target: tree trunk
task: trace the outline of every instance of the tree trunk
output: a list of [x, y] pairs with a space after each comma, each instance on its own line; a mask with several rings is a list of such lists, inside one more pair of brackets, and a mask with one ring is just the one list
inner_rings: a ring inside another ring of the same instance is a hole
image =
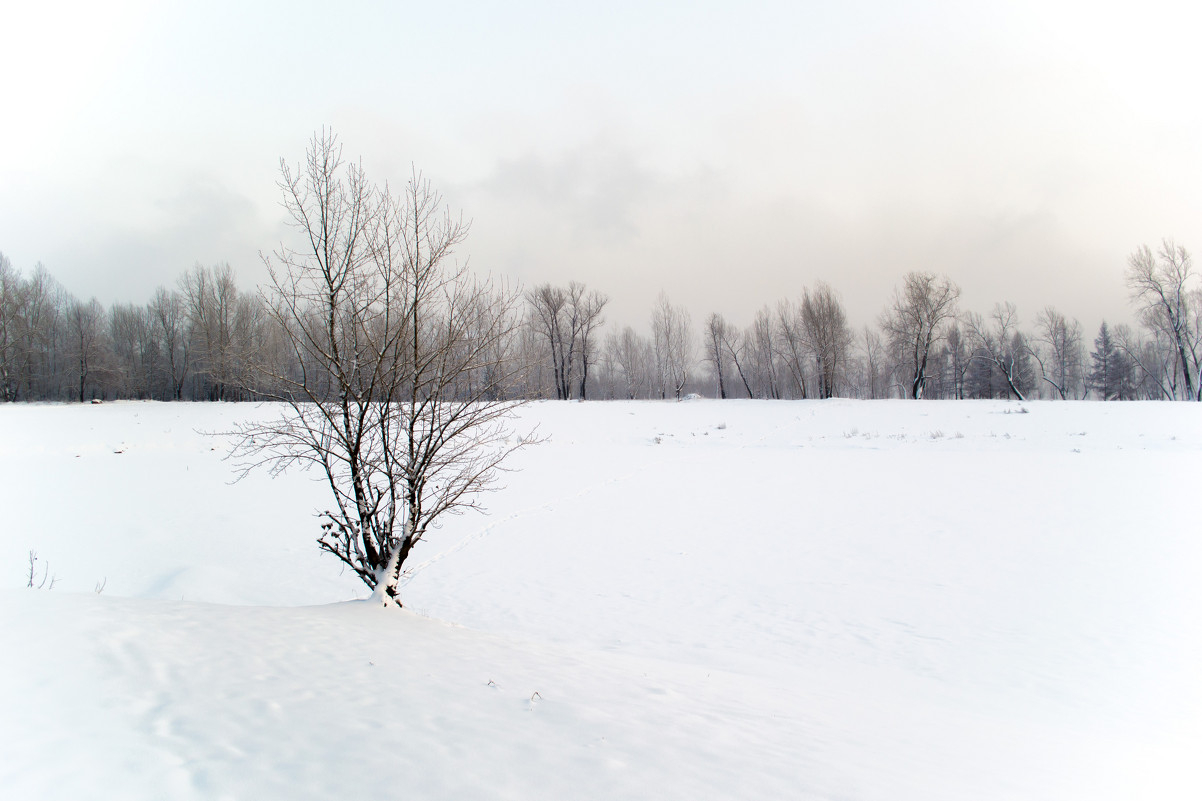
[[372, 601], [383, 606], [401, 608], [402, 604], [399, 591], [399, 581], [402, 574], [403, 565], [413, 545], [413, 538], [409, 535], [406, 524], [406, 531], [392, 550], [378, 580], [372, 596]]

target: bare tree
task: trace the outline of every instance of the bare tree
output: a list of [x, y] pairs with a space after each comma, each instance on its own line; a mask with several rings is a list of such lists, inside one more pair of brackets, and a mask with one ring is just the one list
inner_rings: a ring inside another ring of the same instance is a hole
[[881, 326], [889, 338], [891, 347], [899, 362], [900, 378], [905, 382], [907, 395], [914, 399], [922, 399], [927, 378], [927, 365], [933, 348], [945, 335], [947, 323], [955, 318], [959, 288], [947, 278], [924, 272], [911, 272], [905, 277], [901, 289], [895, 291], [893, 299], [881, 319]]
[[751, 378], [751, 382], [758, 390], [754, 393], [749, 389], [749, 396], [776, 399], [781, 397], [779, 354], [776, 335], [770, 310], [765, 306], [758, 311], [750, 327], [744, 332], [743, 341], [746, 345], [747, 371]]
[[727, 322], [723, 316], [717, 313], [713, 313], [707, 318], [704, 333], [705, 361], [709, 363], [715, 372], [719, 398], [727, 399], [726, 378], [732, 364], [749, 398], [754, 398], [755, 394], [750, 384], [748, 373], [748, 334], [739, 330]]
[[722, 315], [715, 312], [710, 314], [706, 321], [705, 328], [705, 359], [713, 368], [716, 378], [719, 398], [724, 400], [727, 396], [724, 377], [727, 330], [728, 325]]
[[965, 336], [958, 323], [953, 322], [948, 328], [943, 344], [939, 352], [939, 365], [942, 371], [941, 381], [943, 397], [958, 399], [964, 399], [966, 392], [966, 376], [972, 364], [972, 355], [968, 349]]
[[975, 313], [965, 314], [964, 322], [975, 344], [974, 357], [986, 363], [1003, 377], [1009, 392], [1021, 401], [1026, 400], [1021, 373], [1027, 346], [1018, 329], [1017, 311], [1013, 303], [1005, 302], [996, 305], [991, 315], [989, 328], [985, 325], [980, 315]]
[[79, 402], [85, 401], [87, 387], [95, 382], [98, 373], [102, 373], [107, 369], [106, 358], [108, 346], [105, 329], [105, 316], [104, 309], [94, 297], [87, 303], [76, 300], [72, 302], [68, 309], [67, 318], [68, 335], [75, 366]]
[[547, 283], [536, 287], [528, 292], [527, 301], [530, 308], [532, 324], [546, 342], [552, 368], [556, 397], [562, 400], [568, 400], [571, 380], [570, 372], [573, 359], [572, 352], [575, 343], [570, 334], [570, 323], [567, 319], [568, 295], [566, 290]]
[[25, 287], [20, 275], [12, 266], [7, 257], [0, 253], [0, 400], [11, 401], [16, 400], [19, 392], [19, 330], [21, 326], [25, 303]]
[[808, 345], [805, 335], [805, 329], [800, 306], [783, 299], [777, 306], [777, 337], [780, 342], [785, 364], [792, 379], [792, 385], [797, 397], [804, 399], [808, 397], [806, 377], [808, 360]]
[[607, 296], [595, 290], [586, 293], [582, 293], [576, 302], [578, 309], [576, 317], [577, 321], [577, 335], [579, 342], [578, 350], [581, 367], [581, 375], [579, 387], [579, 398], [586, 401], [590, 366], [595, 360], [598, 347], [597, 342], [597, 332], [605, 322], [602, 313], [609, 300]]
[[25, 397], [32, 399], [62, 397], [65, 384], [64, 372], [67, 359], [65, 315], [70, 300], [68, 295], [40, 263], [24, 283], [23, 304], [18, 320], [18, 356], [17, 365]]
[[804, 290], [801, 306], [801, 321], [806, 343], [816, 362], [817, 390], [820, 398], [831, 398], [836, 394], [838, 381], [842, 380], [844, 370], [853, 337], [847, 324], [846, 314], [838, 297], [832, 288], [824, 282], [818, 282], [814, 291]]
[[257, 298], [238, 291], [233, 269], [227, 263], [208, 270], [198, 264], [181, 278], [181, 288], [195, 345], [198, 369], [208, 379], [210, 400], [237, 400], [250, 385], [255, 343], [262, 320], [263, 311]]
[[155, 335], [155, 320], [150, 307], [128, 303], [114, 303], [108, 314], [108, 336], [111, 343], [115, 365], [113, 379], [122, 397], [149, 398], [155, 389], [155, 381], [159, 368], [159, 340]]
[[660, 397], [666, 398], [670, 394], [679, 400], [689, 379], [695, 356], [690, 314], [685, 308], [672, 305], [666, 294], [661, 292], [652, 313], [651, 326]]
[[644, 337], [640, 336], [631, 326], [626, 326], [620, 333], [614, 332], [607, 337], [605, 347], [608, 359], [620, 373], [624, 398], [631, 399], [647, 397], [651, 391], [652, 381], [651, 376], [654, 361], [652, 344]]
[[[526, 298], [532, 324], [546, 343], [551, 362], [557, 398], [567, 400], [574, 396], [586, 399], [589, 368], [596, 356], [596, 331], [603, 323], [602, 312], [609, 298], [595, 290], [589, 291], [583, 283], [573, 281], [565, 288], [544, 284], [528, 292]], [[580, 370], [579, 384], [573, 379], [577, 366]]]
[[1129, 257], [1127, 280], [1134, 301], [1140, 304], [1141, 320], [1146, 328], [1153, 332], [1176, 357], [1176, 373], [1181, 374], [1184, 397], [1189, 400], [1202, 401], [1202, 288], [1198, 287], [1190, 256], [1184, 248], [1166, 239], [1155, 256], [1147, 246], [1142, 246]]
[[[1145, 340], [1124, 324], [1119, 324], [1109, 331], [1109, 339], [1113, 350], [1129, 363], [1133, 375], [1131, 380], [1135, 385], [1134, 395], [1146, 398], [1172, 401], [1180, 398], [1182, 373], [1179, 367], [1179, 358], [1177, 352], [1166, 344], [1163, 338], [1154, 334], [1151, 340]], [[1086, 391], [1093, 388], [1092, 381], [1096, 376], [1096, 368], [1086, 378]], [[1091, 355], [1091, 362], [1097, 361], [1094, 351]], [[1099, 340], [1095, 338], [1095, 347], [1099, 346]]]
[[886, 397], [888, 392], [886, 369], [885, 349], [880, 334], [869, 326], [862, 328], [862, 356], [864, 380], [863, 397], [870, 399], [877, 399]]
[[[286, 209], [305, 243], [303, 250], [284, 245], [266, 260], [271, 277], [269, 313], [284, 333], [300, 375], [266, 375], [286, 410], [276, 422], [244, 426], [236, 455], [246, 471], [260, 464], [277, 471], [295, 465], [319, 468], [331, 492], [335, 508], [326, 511], [318, 544], [352, 569], [385, 605], [400, 605], [399, 586], [410, 551], [445, 514], [479, 507], [479, 492], [491, 488], [504, 458], [523, 443], [511, 438], [507, 422], [514, 403], [497, 399], [496, 384], [516, 377], [522, 366], [506, 357], [519, 330], [518, 294], [475, 277], [452, 256], [467, 235], [468, 225], [448, 212], [428, 181], [415, 171], [399, 198], [370, 184], [358, 164], [344, 164], [335, 135], [324, 131], [312, 138], [304, 168], [294, 170], [281, 160], [281, 188]], [[462, 380], [484, 363], [499, 366], [506, 372], [485, 383]]]
[[60, 333], [62, 308], [59, 302], [60, 289], [42, 265], [38, 264], [33, 273], [23, 284], [16, 331], [16, 365], [18, 385], [26, 398], [49, 397], [56, 394], [54, 371], [58, 354], [54, 354], [55, 337]]
[[753, 399], [756, 397], [749, 380], [749, 363], [748, 354], [751, 349], [749, 341], [754, 335], [754, 327], [748, 331], [740, 332], [732, 326], [728, 326], [725, 332], [726, 336], [724, 342], [730, 361], [734, 364], [736, 372], [749, 398]]
[[168, 397], [173, 400], [182, 400], [183, 386], [188, 374], [190, 354], [189, 335], [186, 329], [187, 319], [184, 309], [184, 301], [179, 293], [159, 287], [150, 303], [149, 308], [162, 348], [162, 359], [164, 363], [169, 389]]
[[1034, 348], [1032, 352], [1039, 364], [1043, 380], [1054, 389], [1062, 400], [1076, 396], [1076, 389], [1081, 386], [1083, 379], [1082, 329], [1076, 319], [1070, 321], [1053, 306], [1046, 306], [1037, 317], [1038, 338], [1036, 342], [1044, 348]]

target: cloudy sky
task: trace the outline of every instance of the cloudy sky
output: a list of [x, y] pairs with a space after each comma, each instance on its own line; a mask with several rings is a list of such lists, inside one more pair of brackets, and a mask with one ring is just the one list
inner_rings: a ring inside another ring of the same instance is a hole
[[264, 277], [258, 254], [279, 242], [283, 229], [275, 182], [281, 157], [297, 163], [313, 130], [331, 125], [373, 179], [401, 182], [415, 165], [474, 223], [466, 252], [474, 266], [524, 283], [583, 281], [611, 295], [610, 319], [642, 327], [661, 289], [699, 317], [716, 309], [742, 325], [760, 308], [824, 279], [843, 295], [855, 324], [872, 322], [903, 274], [915, 268], [947, 273], [963, 287], [963, 305], [985, 313], [998, 300], [1014, 300], [1027, 321], [1049, 303], [1090, 325], [1129, 314], [1122, 275], [1128, 253], [1167, 236], [1202, 249], [1202, 116], [1198, 40], [1202, 15], [1186, 3], [942, 2], [525, 2], [62, 2], [4, 3], [0, 25], [0, 250], [25, 272], [39, 262], [79, 297], [143, 302], [193, 264], [231, 263], [248, 289]]

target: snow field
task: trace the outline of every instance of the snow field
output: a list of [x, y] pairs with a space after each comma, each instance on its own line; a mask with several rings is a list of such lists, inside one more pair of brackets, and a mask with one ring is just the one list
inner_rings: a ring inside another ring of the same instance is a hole
[[[491, 514], [454, 517], [416, 550], [404, 596], [410, 611], [395, 615], [346, 600], [365, 594], [314, 542], [323, 487], [304, 474], [232, 480], [220, 432], [261, 406], [139, 403], [0, 407], [0, 476], [8, 517], [0, 542], [0, 787], [26, 798], [330, 798], [367, 794], [427, 798], [1193, 798], [1202, 795], [1202, 701], [1201, 546], [1196, 516], [1202, 419], [1189, 404], [700, 401], [685, 403], [536, 403], [521, 409], [514, 431], [536, 431], [546, 441], [517, 453], [502, 490], [485, 498]], [[24, 589], [27, 553], [32, 547], [60, 579], [53, 592]]]

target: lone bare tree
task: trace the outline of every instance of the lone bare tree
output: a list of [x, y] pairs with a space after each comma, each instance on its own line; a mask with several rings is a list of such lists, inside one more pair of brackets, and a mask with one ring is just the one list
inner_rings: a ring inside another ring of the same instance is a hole
[[959, 288], [947, 278], [924, 272], [911, 272], [905, 276], [902, 288], [895, 291], [894, 297], [882, 317], [881, 326], [889, 338], [891, 346], [898, 359], [902, 378], [908, 386], [906, 392], [909, 398], [922, 399], [927, 377], [927, 366], [933, 347], [943, 338], [947, 323], [955, 318]]
[[[269, 315], [284, 334], [296, 370], [268, 372], [262, 381], [285, 406], [278, 420], [244, 426], [234, 454], [245, 471], [261, 465], [277, 472], [293, 466], [316, 467], [324, 477], [335, 505], [324, 513], [318, 544], [350, 567], [385, 606], [400, 605], [399, 586], [407, 556], [444, 514], [478, 507], [480, 491], [491, 488], [504, 458], [524, 442], [511, 437], [508, 421], [513, 405], [501, 390], [522, 367], [512, 353], [519, 325], [517, 293], [472, 276], [452, 255], [468, 234], [468, 225], [450, 214], [427, 180], [415, 171], [399, 196], [370, 184], [359, 164], [344, 164], [336, 136], [323, 130], [311, 139], [305, 166], [295, 170], [282, 160], [280, 186], [288, 213], [304, 245], [296, 249], [285, 244], [265, 260], [272, 280], [266, 301]], [[469, 379], [483, 367], [488, 369], [488, 381]]]

